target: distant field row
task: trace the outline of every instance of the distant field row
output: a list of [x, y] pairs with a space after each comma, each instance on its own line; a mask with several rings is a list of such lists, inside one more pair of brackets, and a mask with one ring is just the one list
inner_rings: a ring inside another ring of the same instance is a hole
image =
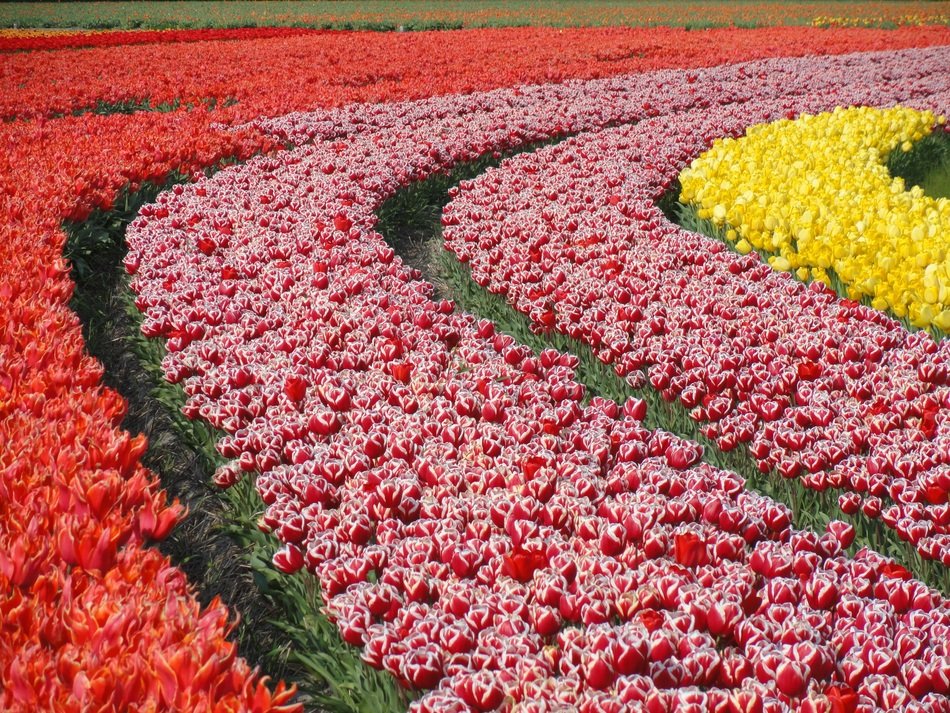
[[546, 25], [554, 26], [659, 25], [695, 27], [797, 25], [890, 27], [899, 25], [950, 24], [950, 2], [722, 2], [695, 0], [676, 2], [634, 2], [630, 0], [596, 3], [579, 0], [407, 0], [400, 2], [381, 0], [358, 1], [352, 0], [278, 0], [274, 1], [70, 2], [16, 2], [0, 4], [0, 27], [53, 28], [169, 28], [273, 26], [301, 26], [346, 29], [429, 29], [497, 26]]

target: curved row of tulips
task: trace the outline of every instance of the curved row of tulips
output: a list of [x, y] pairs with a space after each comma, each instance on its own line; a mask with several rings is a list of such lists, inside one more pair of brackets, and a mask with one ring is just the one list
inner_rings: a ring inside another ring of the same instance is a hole
[[[666, 220], [657, 203], [687, 160], [708, 146], [715, 137], [740, 134], [748, 125], [783, 117], [784, 106], [774, 102], [734, 109], [728, 117], [698, 110], [579, 138], [508, 161], [503, 168], [463, 185], [444, 215], [446, 243], [471, 269], [474, 280], [504, 297], [543, 330], [557, 330], [586, 343], [635, 389], [649, 384], [668, 400], [679, 400], [723, 451], [745, 444], [763, 472], [776, 471], [818, 491], [841, 489], [842, 510], [879, 518], [926, 558], [950, 565], [950, 347], [922, 333], [912, 334], [883, 314], [838, 297], [818, 283], [808, 287], [770, 269], [755, 256], [742, 257], [725, 250], [720, 242], [682, 229]], [[910, 101], [937, 109], [947, 105], [946, 80], [934, 78], [929, 94]], [[890, 99], [861, 91], [843, 103], [889, 103]], [[810, 111], [832, 108], [819, 96], [795, 108]]]
[[[24, 196], [39, 183], [18, 183], [19, 169], [0, 168], [0, 259], [4, 328], [0, 330], [0, 599], [0, 708], [6, 711], [65, 710], [124, 710], [138, 706], [160, 709], [268, 711], [296, 710], [283, 683], [274, 690], [236, 654], [236, 645], [228, 640], [234, 625], [227, 608], [217, 599], [202, 607], [182, 572], [150, 545], [166, 536], [182, 513], [179, 503], [170, 503], [140, 459], [147, 444], [120, 428], [127, 406], [119, 395], [101, 383], [102, 367], [86, 353], [78, 320], [67, 304], [74, 288], [61, 251], [65, 240], [59, 222], [69, 211], [89, 212], [75, 196], [54, 189], [67, 170], [42, 184], [49, 194]], [[107, 178], [87, 171], [69, 185], [88, 189], [82, 197], [91, 202], [108, 193]], [[71, 161], [55, 153], [56, 168], [73, 168], [96, 135], [73, 137]], [[188, 164], [187, 149], [148, 166], [139, 176]], [[240, 139], [227, 139], [206, 150], [228, 156], [248, 147]], [[39, 173], [44, 164], [37, 160], [30, 169]], [[3, 160], [14, 161], [18, 151], [10, 151]], [[130, 179], [117, 175], [119, 185]]]
[[[842, 509], [879, 516], [928, 558], [950, 563], [948, 410], [950, 403], [949, 349], [923, 334], [909, 334], [896, 322], [814, 285], [806, 287], [768, 269], [756, 257], [741, 257], [723, 250], [722, 245], [669, 223], [656, 205], [685, 161], [709, 145], [714, 137], [739, 134], [749, 125], [783, 116], [782, 107], [748, 105], [726, 118], [701, 110], [575, 139], [552, 148], [511, 159], [500, 169], [462, 186], [444, 214], [446, 245], [470, 266], [478, 283], [505, 297], [541, 330], [555, 329], [592, 346], [600, 358], [637, 389], [648, 383], [668, 400], [679, 400], [724, 451], [747, 442], [762, 471], [775, 470], [818, 490], [843, 488]], [[914, 103], [938, 109], [947, 105], [947, 81], [938, 78]], [[797, 107], [808, 112], [828, 106], [821, 97]], [[884, 97], [867, 95], [863, 103], [888, 103]], [[894, 502], [881, 513], [882, 500]]]
[[[748, 118], [844, 104], [931, 98], [950, 50], [936, 49], [815, 59], [757, 62], [699, 71], [680, 71], [298, 115], [257, 124], [280, 139], [314, 143], [165, 193], [130, 225], [127, 263], [147, 335], [166, 338], [165, 374], [189, 394], [186, 413], [225, 431], [218, 450], [232, 461], [214, 476], [223, 487], [256, 470], [258, 490], [268, 507], [260, 523], [286, 543], [273, 560], [285, 572], [306, 568], [318, 576], [327, 606], [347, 641], [363, 647], [364, 660], [423, 692], [413, 710], [548, 710], [560, 704], [593, 711], [635, 705], [655, 710], [950, 710], [950, 605], [900, 567], [867, 550], [848, 558], [854, 528], [836, 521], [822, 534], [792, 529], [789, 508], [746, 490], [740, 477], [701, 462], [702, 448], [668, 433], [642, 428], [645, 403], [632, 399], [621, 406], [596, 397], [585, 407], [573, 357], [548, 349], [537, 355], [481, 321], [437, 301], [373, 228], [378, 207], [401, 187], [480, 155], [574, 132], [591, 131], [566, 146], [599, 146], [618, 134], [597, 128], [663, 115], [653, 124], [689, 129], [704, 116], [709, 139]], [[683, 162], [695, 147], [683, 144], [680, 154], [646, 153], [652, 176]], [[650, 212], [653, 204], [609, 200], [606, 184], [598, 195], [627, 214]], [[523, 173], [519, 190], [532, 189], [548, 162]], [[768, 277], [748, 263], [750, 293]], [[692, 261], [714, 267], [722, 247]], [[485, 250], [507, 266], [514, 260]], [[704, 114], [683, 114], [701, 104]]]
[[[247, 40], [284, 37], [307, 34], [321, 34], [326, 31], [289, 27], [246, 27], [240, 28], [95, 31], [12, 29], [0, 29], [0, 52], [28, 52], [99, 47], [109, 47], [154, 44], [188, 43], [227, 40]], [[35, 63], [37, 55], [32, 55]]]

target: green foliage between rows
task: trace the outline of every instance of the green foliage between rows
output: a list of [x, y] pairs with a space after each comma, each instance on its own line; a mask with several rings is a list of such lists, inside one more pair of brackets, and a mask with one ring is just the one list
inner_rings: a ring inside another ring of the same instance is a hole
[[920, 186], [925, 194], [933, 198], [950, 198], [950, 131], [940, 130], [932, 133], [915, 143], [909, 152], [894, 151], [888, 156], [887, 166], [891, 176], [903, 178], [905, 186]]

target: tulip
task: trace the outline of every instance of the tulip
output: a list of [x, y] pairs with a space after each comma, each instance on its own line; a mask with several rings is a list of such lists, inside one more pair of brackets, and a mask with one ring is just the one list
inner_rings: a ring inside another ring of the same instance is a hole
[[292, 545], [286, 545], [274, 554], [273, 559], [274, 566], [283, 572], [291, 574], [301, 569], [304, 563], [303, 555], [299, 549]]
[[480, 672], [461, 677], [455, 685], [455, 690], [469, 706], [479, 711], [488, 711], [495, 710], [501, 703], [505, 695], [504, 691], [488, 671], [480, 671]]
[[787, 660], [782, 660], [775, 669], [776, 684], [781, 692], [788, 696], [797, 697], [804, 691], [808, 680], [805, 668], [798, 662]]
[[674, 539], [675, 558], [678, 563], [684, 566], [691, 567], [696, 567], [708, 563], [708, 555], [705, 542], [696, 534], [690, 532], [676, 535]]

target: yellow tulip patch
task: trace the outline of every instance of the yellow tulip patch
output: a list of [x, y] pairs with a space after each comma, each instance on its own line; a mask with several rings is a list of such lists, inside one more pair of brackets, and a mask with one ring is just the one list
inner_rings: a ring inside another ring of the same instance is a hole
[[918, 327], [950, 331], [950, 199], [928, 197], [917, 185], [908, 189], [901, 178], [891, 176], [885, 164], [891, 151], [906, 151], [946, 120], [930, 112], [901, 107], [880, 110], [863, 106], [750, 127], [744, 137], [721, 139], [682, 172], [680, 202], [697, 207], [699, 217], [714, 222], [739, 252], [761, 251], [775, 269], [794, 272], [801, 280], [816, 279], [842, 290], [849, 298], [866, 300], [876, 309], [887, 310]]

